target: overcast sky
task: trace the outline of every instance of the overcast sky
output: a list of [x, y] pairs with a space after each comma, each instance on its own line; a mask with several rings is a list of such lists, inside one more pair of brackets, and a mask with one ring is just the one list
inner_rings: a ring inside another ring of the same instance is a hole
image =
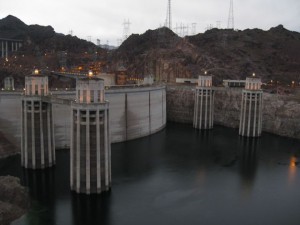
[[[147, 1], [137, 0], [29, 0], [0, 0], [0, 19], [12, 14], [17, 17], [27, 24], [51, 25], [58, 33], [68, 34], [72, 30], [73, 34], [85, 40], [90, 35], [92, 41], [96, 42], [96, 39], [100, 39], [102, 44], [108, 43], [116, 46], [118, 39], [123, 39], [123, 24], [125, 19], [130, 21], [130, 33], [143, 33], [149, 29], [155, 29], [164, 24], [167, 11], [167, 0], [151, 0]], [[235, 29], [243, 30], [249, 28], [258, 28], [266, 30], [277, 25], [282, 24], [288, 29], [300, 32], [300, 0], [234, 0], [234, 13]], [[191, 34], [192, 23], [196, 23], [196, 33], [203, 33], [208, 25], [216, 26], [218, 20], [221, 22], [221, 28], [226, 28], [229, 12], [230, 0], [172, 0], [172, 18], [173, 30], [181, 24], [190, 26], [189, 34]]]

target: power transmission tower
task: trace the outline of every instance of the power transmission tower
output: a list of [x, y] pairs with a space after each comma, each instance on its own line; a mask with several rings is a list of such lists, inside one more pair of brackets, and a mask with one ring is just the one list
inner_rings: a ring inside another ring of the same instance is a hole
[[227, 28], [230, 29], [234, 29], [234, 20], [233, 5], [233, 0], [230, 0], [229, 16], [228, 17], [228, 24]]
[[124, 42], [129, 36], [130, 30], [130, 24], [131, 24], [129, 20], [129, 19], [125, 20], [124, 21], [123, 25], [124, 27], [123, 34], [123, 38]]
[[172, 29], [172, 20], [171, 5], [171, 0], [168, 0], [167, 11], [166, 19], [165, 24], [165, 26], [169, 28], [171, 31]]
[[101, 42], [100, 39], [97, 39], [97, 46], [100, 46]]
[[191, 34], [194, 35], [196, 34], [196, 29], [197, 23], [192, 23], [192, 29]]
[[91, 36], [87, 36], [87, 41], [90, 42], [91, 42]]
[[117, 46], [120, 46], [122, 42], [122, 39], [117, 39]]

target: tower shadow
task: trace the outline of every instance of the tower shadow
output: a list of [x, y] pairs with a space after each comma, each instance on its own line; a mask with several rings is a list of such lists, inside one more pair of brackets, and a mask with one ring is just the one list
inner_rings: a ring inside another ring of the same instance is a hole
[[53, 168], [46, 168], [48, 169], [39, 170], [23, 169], [22, 183], [28, 188], [31, 201], [30, 205], [30, 209], [26, 216], [26, 223], [34, 225], [37, 224], [56, 224], [55, 213], [55, 169]]
[[89, 195], [72, 193], [71, 202], [72, 200], [72, 206], [73, 224], [78, 225], [92, 225], [96, 224], [107, 225], [111, 224], [110, 211], [110, 206], [111, 192], [104, 192], [100, 194], [93, 194]]
[[249, 191], [253, 188], [256, 176], [257, 169], [258, 165], [258, 159], [257, 154], [260, 142], [260, 138], [244, 137], [240, 137], [239, 140], [239, 168], [242, 185], [243, 190], [248, 191]]

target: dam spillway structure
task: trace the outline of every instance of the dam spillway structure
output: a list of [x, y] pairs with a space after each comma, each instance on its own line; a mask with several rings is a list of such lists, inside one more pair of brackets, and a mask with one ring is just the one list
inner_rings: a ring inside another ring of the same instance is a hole
[[240, 117], [239, 131], [239, 135], [249, 137], [257, 137], [261, 136], [262, 128], [262, 118], [263, 96], [263, 92], [261, 88], [261, 79], [259, 78], [251, 77], [246, 79], [245, 88], [242, 92], [241, 108]]
[[212, 129], [213, 127], [214, 113], [214, 91], [212, 88], [212, 76], [209, 76], [205, 75], [205, 76], [200, 75], [198, 79], [198, 84], [195, 91], [194, 115], [193, 122], [193, 127], [199, 129]]
[[77, 80], [76, 89], [76, 101], [71, 104], [71, 132], [70, 155], [70, 182], [71, 190], [77, 193], [90, 194], [95, 194], [110, 190], [111, 184], [111, 147], [109, 127], [109, 105], [108, 101], [105, 101], [104, 84], [104, 79], [94, 78], [91, 72], [90, 72], [88, 77]]
[[53, 124], [52, 104], [50, 102], [43, 100], [49, 95], [48, 86], [48, 77], [42, 74], [36, 69], [33, 74], [25, 77], [25, 91], [22, 100], [22, 109], [21, 154], [21, 165], [26, 168], [33, 169], [44, 169], [55, 165], [55, 148]]

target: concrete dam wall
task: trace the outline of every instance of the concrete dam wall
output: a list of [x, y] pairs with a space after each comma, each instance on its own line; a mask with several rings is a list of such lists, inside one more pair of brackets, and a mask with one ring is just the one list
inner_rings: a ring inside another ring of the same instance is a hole
[[[263, 131], [283, 136], [300, 139], [300, 97], [295, 95], [281, 95], [265, 93], [263, 95], [263, 110], [262, 127]], [[240, 112], [242, 92], [242, 88], [215, 88], [214, 124], [228, 127], [237, 128], [239, 127]], [[189, 86], [174, 86], [167, 86], [167, 115], [168, 121], [187, 123], [192, 125], [193, 121], [194, 105], [194, 95], [195, 87]]]
[[[164, 128], [166, 124], [166, 87], [141, 87], [106, 90], [106, 98], [109, 102], [110, 106], [109, 113], [111, 139], [112, 143], [135, 139], [152, 134]], [[11, 143], [19, 150], [21, 139], [21, 93], [11, 92], [0, 92], [0, 135]], [[70, 147], [70, 138], [71, 110], [70, 105], [53, 104], [53, 113], [55, 140], [56, 149]], [[53, 92], [52, 94], [57, 97], [67, 99], [75, 99], [75, 92]], [[2, 147], [0, 142], [0, 153]]]

